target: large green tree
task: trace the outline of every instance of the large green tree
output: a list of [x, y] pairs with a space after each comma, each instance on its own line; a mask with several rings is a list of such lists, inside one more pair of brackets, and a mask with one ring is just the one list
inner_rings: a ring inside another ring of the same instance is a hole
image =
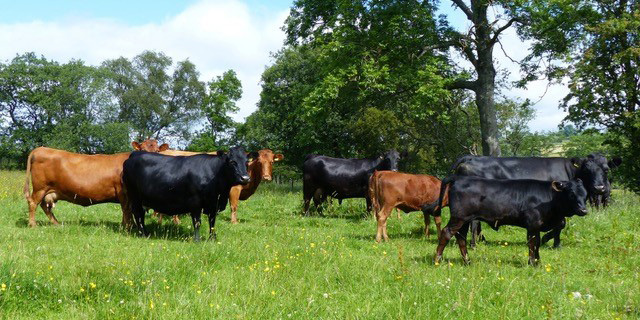
[[143, 139], [150, 138], [161, 139], [173, 137], [177, 138], [188, 139], [192, 130], [192, 125], [199, 119], [205, 91], [204, 84], [199, 79], [199, 74], [194, 64], [187, 60], [179, 62], [174, 66], [171, 58], [160, 52], [146, 51], [129, 60], [123, 57], [113, 60], [104, 61], [103, 66], [109, 73], [108, 88], [113, 95], [119, 107], [118, 114], [119, 121], [130, 123], [135, 139]]

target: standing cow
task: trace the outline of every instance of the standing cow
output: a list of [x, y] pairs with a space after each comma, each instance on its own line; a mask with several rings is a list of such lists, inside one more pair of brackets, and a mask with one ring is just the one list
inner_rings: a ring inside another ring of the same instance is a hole
[[[568, 181], [578, 178], [582, 180], [589, 195], [602, 194], [605, 190], [605, 179], [604, 172], [592, 159], [586, 158], [534, 157], [499, 157], [477, 156], [463, 156], [454, 164], [453, 169], [455, 175], [481, 177], [491, 179], [531, 179], [545, 181]], [[565, 225], [564, 221], [556, 229], [544, 236], [543, 243], [554, 237], [554, 247], [558, 247], [560, 243], [559, 235]], [[471, 224], [472, 235], [471, 244], [472, 248], [481, 232], [480, 222], [476, 221]]]
[[436, 264], [441, 260], [443, 251], [451, 237], [456, 236], [464, 262], [468, 263], [466, 243], [466, 236], [471, 222], [477, 219], [488, 223], [493, 229], [498, 230], [499, 226], [506, 225], [519, 226], [527, 229], [527, 238], [529, 245], [529, 265], [535, 265], [539, 262], [540, 232], [558, 228], [559, 224], [564, 224], [565, 217], [576, 215], [583, 216], [587, 214], [586, 203], [587, 192], [581, 180], [565, 181], [513, 180], [488, 179], [473, 177], [452, 176], [443, 180], [439, 204], [443, 203], [443, 195], [448, 187], [450, 219], [447, 225], [441, 232], [435, 256]]
[[611, 160], [607, 160], [606, 157], [599, 153], [588, 154], [587, 158], [591, 159], [602, 168], [605, 176], [605, 191], [601, 194], [589, 194], [589, 201], [594, 207], [599, 208], [601, 204], [606, 208], [610, 202], [611, 188], [611, 181], [608, 175], [610, 170], [619, 167], [623, 160], [619, 157], [615, 157]]
[[[106, 202], [121, 203], [122, 195], [121, 175], [123, 163], [130, 156], [129, 152], [108, 155], [104, 154], [88, 155], [75, 153], [44, 147], [38, 147], [31, 152], [27, 160], [26, 179], [23, 191], [29, 207], [29, 226], [36, 227], [35, 212], [39, 204], [53, 225], [58, 225], [59, 223], [52, 211], [57, 201], [62, 200], [85, 206]], [[135, 141], [131, 143], [135, 150], [142, 150], [150, 152], [157, 152], [169, 149], [167, 143], [159, 146], [157, 140], [147, 140], [141, 143]], [[122, 224], [128, 226], [131, 222], [131, 216], [123, 216]], [[29, 189], [30, 179], [33, 187], [32, 193]]]
[[[430, 215], [436, 208], [431, 205], [437, 203], [440, 191], [441, 183], [439, 179], [429, 175], [411, 174], [388, 171], [377, 171], [370, 177], [369, 188], [369, 193], [377, 223], [377, 228], [376, 241], [380, 242], [384, 236], [385, 241], [389, 240], [387, 232], [387, 221], [394, 207], [407, 213], [414, 211], [423, 211], [425, 226], [425, 236], [429, 236]], [[440, 214], [433, 217], [437, 227], [437, 234], [440, 235], [441, 219]], [[446, 195], [442, 205], [446, 206], [448, 201]]]
[[147, 234], [144, 224], [145, 208], [150, 208], [170, 215], [187, 214], [191, 215], [194, 228], [194, 241], [200, 241], [199, 227], [201, 223], [200, 218], [202, 211], [208, 216], [210, 239], [215, 239], [216, 235], [214, 230], [217, 213], [225, 209], [231, 187], [235, 185], [249, 183], [250, 179], [247, 173], [247, 155], [242, 147], [233, 147], [228, 154], [219, 151], [217, 156], [204, 154], [189, 156], [168, 156], [159, 154], [142, 152], [135, 152], [124, 162], [122, 178], [128, 206], [123, 206], [123, 210], [131, 210], [134, 216], [138, 232], [143, 235]]
[[311, 199], [312, 197], [317, 208], [329, 195], [340, 200], [347, 198], [366, 198], [367, 210], [371, 211], [371, 201], [368, 195], [368, 184], [370, 176], [377, 170], [388, 170], [397, 171], [398, 162], [406, 153], [401, 154], [393, 149], [384, 154], [374, 158], [358, 159], [350, 159], [336, 158], [319, 155], [307, 155], [303, 165], [303, 182], [304, 214], [307, 216]]

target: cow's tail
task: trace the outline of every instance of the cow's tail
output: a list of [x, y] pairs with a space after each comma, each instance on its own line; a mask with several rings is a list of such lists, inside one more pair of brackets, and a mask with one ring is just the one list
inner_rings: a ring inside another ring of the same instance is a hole
[[429, 203], [422, 206], [422, 211], [427, 214], [430, 214], [434, 216], [441, 216], [441, 209], [449, 204], [449, 196], [448, 196], [450, 184], [454, 180], [454, 176], [449, 176], [441, 181], [441, 186], [439, 195], [438, 200], [434, 201], [433, 203]]
[[369, 195], [372, 205], [372, 209], [374, 217], [375, 217], [377, 213], [380, 209], [380, 205], [376, 196], [377, 193], [378, 195], [379, 188], [378, 184], [379, 180], [376, 174], [377, 171], [374, 171], [374, 172], [369, 179]]
[[29, 199], [31, 195], [30, 187], [31, 169], [31, 164], [32, 158], [34, 151], [31, 151], [29, 155], [27, 160], [26, 173], [25, 184], [23, 190], [24, 195], [26, 199]]

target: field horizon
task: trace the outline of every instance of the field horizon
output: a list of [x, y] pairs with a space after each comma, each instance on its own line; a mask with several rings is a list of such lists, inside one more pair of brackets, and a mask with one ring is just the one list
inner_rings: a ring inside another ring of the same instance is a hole
[[[193, 243], [190, 217], [184, 215], [179, 226], [166, 219], [161, 225], [147, 214], [150, 238], [143, 238], [120, 227], [121, 212], [118, 204], [105, 204], [83, 207], [59, 201], [53, 211], [63, 226], [52, 226], [41, 209], [36, 212], [37, 228], [29, 228], [27, 204], [22, 194], [25, 171], [0, 171], [0, 205], [3, 219], [0, 223], [0, 319], [67, 318], [144, 319], [186, 318], [255, 319], [396, 319], [437, 318], [474, 319], [486, 317], [500, 319], [613, 319], [640, 319], [640, 197], [626, 190], [614, 190], [612, 205], [606, 209], [589, 208], [588, 216], [570, 218], [561, 236], [562, 248], [552, 250], [550, 242], [540, 249], [540, 267], [527, 266], [526, 230], [515, 227], [501, 227], [498, 232], [485, 227], [487, 240], [469, 253], [471, 264], [464, 266], [454, 239], [445, 249], [443, 262], [436, 266], [433, 261], [437, 241], [432, 221], [430, 239], [424, 238], [422, 213], [403, 214], [399, 220], [393, 212], [388, 223], [389, 243], [375, 243], [376, 222], [365, 210], [364, 199], [350, 199], [328, 205], [323, 215], [302, 216], [302, 194], [298, 185], [266, 183], [248, 200], [240, 202], [238, 210], [239, 224], [231, 225], [229, 207], [219, 215], [216, 226], [218, 241]], [[448, 208], [443, 213], [443, 227], [449, 219]], [[201, 228], [201, 235], [206, 238], [208, 228]]]

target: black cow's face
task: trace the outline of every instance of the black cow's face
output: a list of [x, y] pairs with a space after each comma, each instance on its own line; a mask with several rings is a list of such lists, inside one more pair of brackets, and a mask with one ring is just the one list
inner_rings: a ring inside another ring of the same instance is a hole
[[[240, 184], [246, 184], [250, 182], [250, 178], [247, 171], [248, 158], [247, 154], [242, 147], [234, 147], [230, 149], [227, 160], [229, 165], [232, 167], [234, 173], [235, 183]], [[220, 151], [218, 154], [220, 155]]]
[[581, 166], [579, 170], [578, 177], [583, 180], [585, 186], [589, 193], [599, 195], [604, 194], [606, 187], [605, 183], [606, 177], [605, 173], [601, 166], [599, 165], [592, 159], [587, 158], [583, 161]]
[[552, 181], [552, 189], [556, 192], [561, 192], [564, 198], [563, 201], [569, 206], [570, 213], [569, 216], [576, 215], [583, 216], [587, 214], [586, 200], [587, 198], [587, 192], [581, 179], [577, 179], [572, 181]]
[[609, 162], [606, 157], [599, 153], [588, 154], [587, 159], [593, 160], [597, 165], [601, 167], [605, 174], [607, 174], [608, 173], [610, 169]]
[[391, 150], [379, 157], [382, 159], [385, 169], [393, 171], [398, 171], [398, 163], [401, 158], [401, 154], [395, 150]]

